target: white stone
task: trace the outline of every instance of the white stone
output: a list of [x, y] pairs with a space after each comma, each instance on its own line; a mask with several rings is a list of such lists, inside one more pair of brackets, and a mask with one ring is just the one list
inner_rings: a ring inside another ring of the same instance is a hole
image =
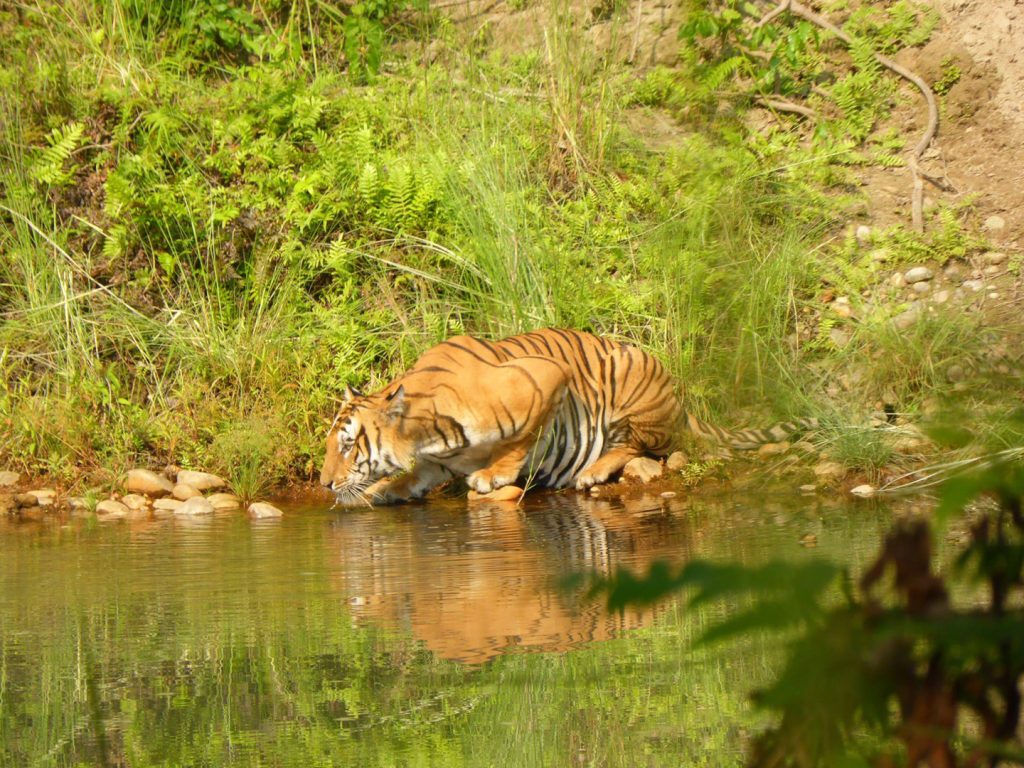
[[918, 266], [908, 270], [903, 274], [906, 283], [911, 284], [932, 280], [934, 276], [933, 270], [925, 266]]
[[182, 506], [183, 502], [179, 500], [171, 498], [164, 498], [162, 499], [158, 499], [153, 502], [153, 508], [155, 511], [168, 512], [174, 512]]
[[876, 491], [874, 487], [868, 484], [863, 484], [855, 487], [850, 490], [850, 494], [861, 497], [869, 497], [874, 495]]
[[893, 321], [896, 327], [900, 330], [906, 330], [913, 326], [920, 318], [920, 310], [916, 308], [912, 307], [896, 316]]
[[97, 516], [107, 519], [122, 518], [126, 518], [129, 514], [129, 508], [120, 502], [112, 499], [106, 499], [97, 504], [95, 510]]
[[174, 485], [165, 477], [149, 470], [143, 469], [132, 469], [127, 473], [126, 482], [126, 488], [129, 492], [145, 494], [151, 496], [161, 496], [170, 493]]
[[986, 266], [983, 270], [983, 274], [988, 275], [994, 275], [999, 273], [1003, 270], [997, 265]]
[[683, 470], [689, 463], [688, 457], [682, 451], [675, 451], [666, 459], [666, 468], [670, 471], [677, 472]]
[[172, 496], [176, 499], [182, 501], [198, 496], [202, 496], [201, 492], [192, 486], [184, 483], [178, 482], [180, 483], [175, 484], [172, 490]]
[[661, 498], [670, 499], [676, 497], [676, 492], [670, 491], [665, 491], [660, 494]]
[[240, 507], [241, 501], [238, 496], [230, 493], [214, 493], [206, 498], [214, 507], [217, 510], [235, 509]]
[[40, 489], [36, 490], [30, 490], [25, 493], [36, 498], [39, 506], [44, 507], [53, 505], [55, 500], [56, 491], [52, 489]]
[[935, 304], [943, 304], [947, 302], [951, 296], [951, 292], [948, 290], [942, 290], [937, 292], [933, 295], [932, 300]]
[[654, 459], [647, 457], [638, 457], [629, 461], [625, 466], [622, 473], [623, 480], [636, 480], [644, 484], [661, 477], [663, 469], [661, 463]]
[[1005, 221], [1001, 216], [994, 215], [987, 217], [983, 225], [983, 229], [991, 233], [1002, 231], [1005, 227]]
[[19, 473], [11, 471], [0, 471], [0, 487], [8, 487], [16, 485], [19, 481], [20, 477]]
[[145, 509], [150, 503], [147, 497], [137, 494], [128, 494], [121, 498], [121, 503], [129, 509], [134, 510], [138, 510]]
[[926, 282], [916, 282], [911, 287], [914, 293], [921, 294], [925, 294], [929, 292], [931, 288], [930, 283]]
[[852, 314], [852, 308], [848, 301], [843, 302], [838, 299], [830, 305], [833, 312], [842, 318], [849, 318]]
[[219, 477], [210, 473], [188, 470], [180, 470], [177, 475], [177, 483], [191, 486], [197, 490], [202, 491], [213, 490], [221, 488], [226, 485], [225, 481]]
[[214, 508], [212, 504], [204, 498], [200, 497], [194, 497], [183, 502], [182, 501], [180, 506], [173, 510], [176, 515], [207, 515], [214, 513]]
[[870, 242], [872, 234], [871, 226], [863, 225], [858, 225], [855, 231], [855, 238], [860, 245], [864, 245]]
[[815, 484], [804, 484], [799, 487], [799, 490], [803, 493], [812, 493], [816, 491], [818, 486]]
[[982, 255], [985, 262], [991, 265], [996, 265], [1001, 264], [1007, 260], [1007, 254], [1002, 252], [988, 252]]
[[252, 518], [256, 519], [275, 518], [283, 516], [283, 512], [276, 507], [268, 503], [262, 502], [255, 502], [249, 506], [248, 513]]
[[907, 283], [902, 273], [897, 272], [891, 275], [889, 281], [891, 285], [897, 288], [901, 288]]
[[984, 283], [982, 280], [972, 279], [973, 280], [968, 280], [963, 283], [963, 288], [971, 291], [976, 293], [981, 291], [984, 287]]

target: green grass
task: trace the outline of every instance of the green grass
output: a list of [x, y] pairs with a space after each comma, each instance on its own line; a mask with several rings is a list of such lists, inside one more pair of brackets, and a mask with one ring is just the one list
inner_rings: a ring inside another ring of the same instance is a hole
[[[908, 341], [877, 325], [862, 327], [850, 349], [871, 350], [872, 391], [827, 395], [822, 369], [838, 376], [857, 364], [847, 350], [791, 342], [823, 285], [870, 286], [876, 277], [862, 255], [828, 241], [842, 222], [848, 173], [831, 145], [802, 143], [797, 129], [748, 135], [736, 112], [713, 107], [733, 71], [703, 64], [689, 51], [674, 70], [657, 69], [645, 76], [593, 48], [567, 6], [551, 0], [543, 50], [507, 57], [488, 53], [486, 43], [429, 14], [395, 17], [401, 48], [382, 47], [350, 70], [345, 39], [352, 26], [323, 3], [269, 4], [259, 12], [197, 0], [152, 6], [129, 0], [98, 4], [78, 0], [68, 5], [28, 3], [0, 13], [5, 45], [0, 51], [0, 251], [0, 369], [0, 463], [71, 482], [89, 473], [106, 483], [127, 465], [171, 463], [227, 471], [239, 488], [259, 489], [254, 445], [230, 446], [253, 423], [266, 423], [283, 452], [274, 455], [272, 476], [311, 476], [319, 459], [323, 425], [346, 383], [376, 387], [444, 337], [463, 332], [502, 335], [552, 323], [632, 338], [666, 360], [699, 414], [729, 424], [846, 408], [855, 412], [896, 383], [910, 408], [945, 385], [938, 374], [953, 349], [979, 344], [973, 329], [954, 319], [924, 323]], [[981, 247], [954, 212], [944, 211], [925, 240], [899, 231], [890, 235], [892, 260], [918, 260], [934, 250], [957, 257]], [[674, 116], [678, 136], [658, 141], [630, 127], [629, 111], [662, 110]], [[388, 65], [373, 76], [376, 54]]]

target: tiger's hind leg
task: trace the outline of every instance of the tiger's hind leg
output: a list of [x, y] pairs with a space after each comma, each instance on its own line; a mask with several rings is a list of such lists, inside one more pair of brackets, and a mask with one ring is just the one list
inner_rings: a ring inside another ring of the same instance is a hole
[[630, 445], [621, 445], [611, 449], [581, 471], [576, 480], [576, 489], [585, 490], [593, 486], [604, 483], [613, 475], [618, 472], [631, 460], [641, 455], [640, 451]]

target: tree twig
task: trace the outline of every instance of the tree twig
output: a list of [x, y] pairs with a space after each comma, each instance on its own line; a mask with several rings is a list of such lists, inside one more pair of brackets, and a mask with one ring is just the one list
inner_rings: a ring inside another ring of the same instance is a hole
[[808, 107], [785, 100], [775, 99], [760, 96], [756, 98], [758, 103], [774, 111], [792, 113], [804, 116], [810, 119], [816, 119], [818, 115], [814, 110]]
[[[876, 52], [872, 55], [881, 65], [916, 86], [925, 99], [928, 110], [928, 121], [925, 131], [908, 159], [907, 165], [911, 172], [913, 181], [912, 208], [912, 225], [916, 232], [923, 231], [923, 187], [925, 179], [941, 189], [945, 189], [940, 180], [926, 174], [920, 168], [920, 159], [937, 133], [939, 122], [939, 113], [936, 99], [930, 87], [920, 76], [887, 57]], [[853, 38], [840, 28], [811, 9], [794, 0], [784, 0], [758, 21], [756, 27], [762, 27], [787, 11], [829, 32], [849, 47], [853, 45]]]

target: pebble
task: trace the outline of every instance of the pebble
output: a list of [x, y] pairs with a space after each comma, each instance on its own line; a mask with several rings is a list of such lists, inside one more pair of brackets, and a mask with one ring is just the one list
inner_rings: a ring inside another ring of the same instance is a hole
[[622, 473], [622, 478], [624, 481], [635, 480], [643, 483], [647, 483], [662, 476], [663, 469], [661, 463], [654, 459], [647, 457], [638, 457], [629, 461], [625, 466]]
[[851, 494], [856, 496], [865, 498], [873, 496], [877, 490], [874, 487], [868, 484], [863, 484], [855, 487], [850, 490]]
[[983, 270], [983, 274], [988, 275], [994, 275], [999, 273], [1002, 271], [1001, 267], [995, 265], [986, 266]]
[[128, 494], [121, 499], [121, 503], [129, 509], [134, 510], [142, 510], [149, 506], [150, 503], [147, 497], [137, 494]]
[[963, 283], [963, 288], [964, 288], [973, 292], [980, 292], [984, 287], [984, 281], [976, 279], [971, 279], [973, 280], [968, 280]]
[[848, 299], [845, 297], [840, 297], [833, 302], [830, 306], [833, 312], [841, 318], [847, 318], [851, 317], [853, 311]]
[[88, 501], [82, 497], [71, 497], [67, 499], [67, 506], [73, 511], [87, 510], [89, 507]]
[[890, 284], [898, 288], [902, 287], [907, 283], [902, 273], [897, 272], [897, 273], [892, 274], [889, 280]]
[[174, 512], [181, 507], [184, 502], [170, 498], [165, 498], [161, 499], [158, 499], [153, 502], [153, 508], [155, 511], [170, 512]]
[[801, 545], [808, 548], [816, 547], [818, 542], [818, 538], [816, 534], [808, 533], [801, 537], [800, 542]]
[[127, 473], [126, 482], [126, 488], [129, 492], [145, 494], [151, 496], [160, 496], [170, 493], [174, 485], [165, 477], [149, 470], [143, 469], [132, 469]]
[[815, 493], [818, 487], [816, 484], [804, 484], [799, 487], [799, 490], [803, 493]]
[[895, 317], [893, 321], [897, 329], [902, 330], [906, 330], [913, 326], [919, 320], [921, 313], [919, 308], [912, 306]]
[[1001, 216], [995, 215], [987, 217], [982, 226], [985, 231], [994, 233], [1002, 231], [1005, 227], [1005, 221]]
[[960, 266], [954, 263], [947, 266], [944, 271], [946, 278], [951, 281], [958, 281], [962, 276], [962, 272]]
[[883, 247], [874, 249], [869, 255], [871, 260], [875, 262], [881, 263], [886, 261], [890, 258], [890, 254], [889, 250]]
[[176, 515], [206, 515], [211, 514], [215, 511], [213, 505], [203, 497], [194, 497], [180, 503], [182, 504], [173, 510]]
[[951, 292], [948, 290], [942, 290], [935, 293], [932, 298], [932, 301], [937, 304], [944, 304], [949, 300], [951, 296]]
[[988, 298], [993, 300], [999, 298], [999, 296], [998, 292], [991, 292], [989, 293], [988, 294]]
[[800, 440], [792, 444], [792, 450], [805, 454], [815, 454], [818, 452], [814, 444], [806, 440]]
[[29, 493], [16, 494], [12, 499], [17, 507], [33, 507], [39, 505], [39, 500], [36, 495]]
[[994, 265], [1002, 264], [1007, 258], [1007, 254], [1002, 252], [986, 252], [982, 257], [987, 264]]
[[668, 499], [675, 498], [677, 494], [672, 491], [665, 491], [660, 494], [660, 498]]
[[241, 500], [237, 495], [229, 493], [215, 493], [207, 497], [207, 500], [214, 506], [215, 510], [221, 510], [236, 509], [241, 506]]
[[202, 495], [201, 492], [191, 485], [179, 482], [180, 483], [175, 484], [171, 493], [174, 498], [181, 501], [185, 501], [191, 498]]
[[19, 473], [11, 471], [0, 471], [0, 487], [8, 487], [16, 485], [19, 481], [20, 477]]
[[860, 245], [865, 245], [870, 242], [872, 235], [872, 231], [870, 226], [864, 225], [858, 225], [855, 231], [855, 238]]
[[95, 511], [98, 517], [105, 519], [126, 518], [129, 513], [129, 508], [121, 502], [111, 499], [105, 499], [96, 505]]
[[930, 284], [927, 282], [917, 282], [912, 285], [912, 289], [915, 293], [920, 294], [924, 294], [930, 292]]
[[962, 365], [954, 363], [949, 366], [946, 371], [946, 376], [949, 381], [953, 383], [963, 381], [966, 377], [966, 373]]
[[54, 503], [56, 491], [52, 489], [41, 489], [37, 490], [31, 490], [26, 493], [36, 497], [39, 506], [52, 506]]
[[791, 443], [785, 441], [761, 444], [756, 453], [760, 459], [765, 459], [770, 458], [784, 454], [791, 448]]
[[[283, 512], [275, 506], [265, 502], [255, 502], [249, 506], [248, 513], [250, 517], [256, 519], [277, 518], [283, 516]], [[486, 495], [489, 497], [508, 488], [519, 490], [520, 496], [523, 490], [513, 486], [505, 486], [490, 494]], [[507, 501], [512, 499], [503, 499]]]
[[918, 438], [910, 437], [901, 437], [893, 441], [891, 446], [893, 451], [900, 454], [909, 455], [915, 455], [921, 453], [928, 443]]
[[918, 266], [910, 269], [905, 272], [903, 276], [906, 283], [911, 284], [932, 280], [934, 276], [933, 272], [929, 267], [923, 266]]
[[834, 327], [829, 330], [829, 337], [832, 342], [837, 348], [842, 349], [850, 342], [852, 335], [850, 331], [844, 328]]
[[667, 458], [665, 466], [669, 471], [677, 472], [683, 470], [689, 463], [688, 457], [682, 451], [675, 451]]
[[221, 488], [226, 485], [225, 481], [216, 475], [204, 472], [188, 470], [180, 470], [177, 474], [177, 483], [191, 486], [197, 490], [202, 491], [213, 490]]

